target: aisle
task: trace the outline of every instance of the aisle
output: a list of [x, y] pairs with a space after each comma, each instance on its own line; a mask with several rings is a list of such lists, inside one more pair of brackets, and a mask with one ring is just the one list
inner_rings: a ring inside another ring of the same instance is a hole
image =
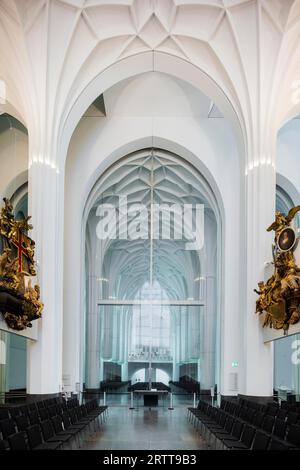
[[168, 450], [184, 450], [207, 449], [206, 444], [196, 433], [193, 427], [188, 421], [186, 417], [186, 408], [184, 407], [171, 411], [161, 408], [154, 409], [142, 408], [131, 411], [126, 407], [110, 407], [108, 420], [102, 426], [101, 432], [94, 433], [86, 443], [84, 449], [94, 450], [98, 449], [113, 450], [131, 450], [135, 449]]

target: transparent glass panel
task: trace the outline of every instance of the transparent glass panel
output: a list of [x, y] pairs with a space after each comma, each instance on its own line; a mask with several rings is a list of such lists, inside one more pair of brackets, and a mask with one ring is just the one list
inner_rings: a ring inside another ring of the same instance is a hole
[[282, 400], [287, 401], [285, 400], [291, 401], [300, 400], [300, 334], [296, 334], [279, 339], [274, 342], [274, 390]]
[[[179, 382], [200, 382], [206, 390], [215, 384], [215, 320], [204, 306], [195, 306], [185, 305], [177, 306], [158, 304], [153, 305], [149, 300], [149, 304], [131, 305], [100, 305], [100, 355], [102, 376], [100, 381], [141, 382], [161, 382], [168, 385], [170, 381]], [[147, 300], [147, 296], [164, 296], [156, 283], [152, 289], [146, 284], [142, 292], [143, 300]]]

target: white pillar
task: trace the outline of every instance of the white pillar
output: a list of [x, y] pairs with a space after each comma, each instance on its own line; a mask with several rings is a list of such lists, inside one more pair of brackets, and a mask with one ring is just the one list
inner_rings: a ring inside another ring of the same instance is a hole
[[246, 236], [244, 245], [246, 250], [246, 272], [244, 288], [241, 292], [245, 289], [244, 325], [244, 334], [241, 340], [241, 347], [243, 351], [243, 361], [238, 368], [240, 383], [239, 392], [246, 395], [259, 396], [271, 396], [273, 392], [273, 351], [272, 344], [263, 342], [263, 334], [259, 319], [255, 312], [255, 303], [258, 295], [253, 291], [259, 281], [264, 280], [264, 262], [273, 260], [271, 248], [274, 237], [274, 232], [270, 233], [266, 232], [267, 227], [274, 221], [275, 215], [276, 174], [272, 165], [262, 161], [250, 167], [245, 177], [246, 197]]
[[6, 340], [8, 335], [5, 331], [0, 331], [0, 404], [4, 403], [5, 392], [7, 391], [6, 387], [7, 369], [7, 347]]
[[38, 279], [41, 289], [41, 298], [44, 304], [43, 318], [38, 321], [38, 341], [28, 343], [27, 393], [32, 394], [46, 394], [57, 393], [61, 390], [62, 380], [62, 316], [63, 254], [64, 200], [63, 196], [64, 178], [64, 173], [58, 169], [55, 165], [48, 162], [46, 152], [37, 152], [32, 158], [32, 162], [29, 172], [29, 212], [32, 216], [32, 223], [34, 228], [31, 234], [36, 243], [36, 253], [35, 257], [38, 262]]
[[201, 351], [200, 356], [201, 384], [201, 388], [206, 390], [209, 389], [215, 385], [215, 345], [216, 323], [216, 299], [215, 278], [212, 276], [206, 276], [206, 303], [205, 307], [200, 307], [205, 309], [205, 313], [198, 314], [204, 317], [202, 324], [202, 329], [200, 332], [201, 337], [200, 346]]
[[100, 308], [97, 304], [97, 295], [98, 291], [97, 280], [97, 275], [90, 275], [88, 285], [88, 294], [89, 298], [87, 314], [87, 334], [86, 357], [86, 387], [94, 389], [99, 387], [100, 377], [100, 331], [101, 315]]
[[128, 381], [128, 363], [127, 361], [121, 365], [121, 378], [122, 382]]

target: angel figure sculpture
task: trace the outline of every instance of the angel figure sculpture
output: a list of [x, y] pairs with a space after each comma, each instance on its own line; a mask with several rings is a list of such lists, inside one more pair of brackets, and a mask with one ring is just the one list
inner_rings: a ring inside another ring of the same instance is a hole
[[267, 229], [268, 233], [269, 232], [273, 230], [275, 231], [275, 243], [277, 243], [277, 240], [280, 233], [285, 227], [289, 226], [291, 222], [295, 216], [300, 210], [300, 205], [298, 205], [290, 210], [287, 216], [278, 211], [276, 211], [275, 216], [275, 220]]

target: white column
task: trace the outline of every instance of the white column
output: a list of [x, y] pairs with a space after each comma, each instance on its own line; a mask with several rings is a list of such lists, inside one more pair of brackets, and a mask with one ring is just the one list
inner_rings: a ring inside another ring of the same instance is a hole
[[215, 280], [212, 276], [206, 276], [206, 306], [201, 308], [205, 309], [205, 313], [199, 311], [200, 318], [203, 317], [202, 328], [200, 332], [201, 337], [200, 346], [200, 359], [201, 381], [201, 388], [206, 390], [215, 385], [215, 339], [216, 315]]
[[36, 154], [29, 170], [29, 212], [32, 216], [32, 223], [34, 228], [31, 234], [36, 243], [36, 259], [38, 263], [38, 279], [41, 289], [41, 298], [44, 304], [43, 318], [38, 321], [38, 342], [28, 342], [27, 393], [32, 394], [44, 394], [57, 393], [61, 390], [62, 380], [62, 309], [63, 262], [63, 226], [64, 200], [63, 196], [64, 178], [64, 173], [53, 164], [48, 163], [45, 151]]
[[9, 334], [3, 331], [0, 331], [0, 404], [4, 403], [5, 392], [7, 391], [6, 387], [7, 371], [7, 347], [6, 340], [8, 335]]
[[128, 362], [126, 362], [121, 365], [121, 378], [122, 382], [128, 381]]
[[[297, 396], [298, 395], [300, 394], [300, 365], [298, 362], [297, 364], [293, 364], [292, 369], [293, 367], [293, 372], [294, 378], [293, 376], [294, 388], [294, 392]], [[300, 338], [300, 334], [296, 334], [298, 335], [293, 336], [293, 341], [298, 341], [299, 343]], [[292, 349], [290, 349], [294, 352], [296, 350]], [[298, 353], [297, 358], [299, 355]]]
[[89, 298], [87, 314], [87, 330], [86, 365], [87, 368], [86, 373], [86, 387], [94, 389], [99, 387], [100, 377], [100, 331], [101, 315], [100, 308], [97, 304], [97, 298], [98, 288], [96, 275], [89, 276], [88, 294]]
[[251, 166], [245, 177], [246, 199], [246, 236], [244, 245], [246, 250], [246, 273], [244, 286], [246, 299], [244, 313], [244, 334], [241, 340], [241, 347], [243, 351], [243, 362], [238, 366], [239, 378], [239, 392], [246, 395], [259, 396], [269, 396], [273, 394], [273, 351], [272, 344], [264, 344], [262, 330], [258, 317], [255, 313], [255, 304], [257, 297], [253, 290], [259, 281], [264, 280], [264, 262], [272, 260], [272, 254], [271, 247], [275, 232], [270, 233], [266, 232], [267, 227], [272, 223], [275, 217], [275, 206], [276, 174], [272, 165], [266, 163], [262, 158], [260, 163]]

